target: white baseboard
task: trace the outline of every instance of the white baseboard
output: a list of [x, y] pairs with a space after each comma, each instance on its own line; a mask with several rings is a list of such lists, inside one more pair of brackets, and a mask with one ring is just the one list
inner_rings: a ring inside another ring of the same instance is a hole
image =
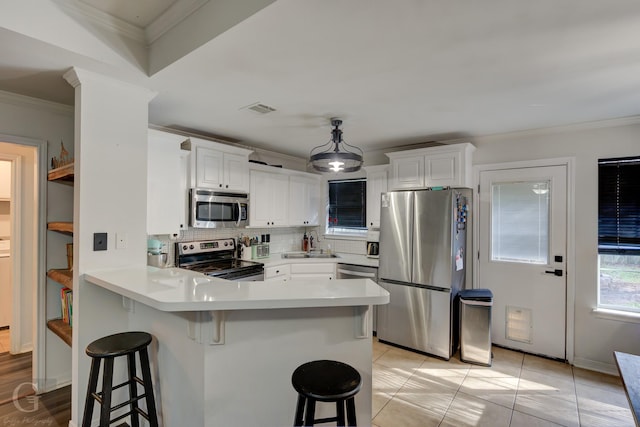
[[575, 357], [572, 364], [576, 367], [594, 371], [616, 376], [620, 376], [619, 375], [617, 368], [615, 364], [606, 363]]

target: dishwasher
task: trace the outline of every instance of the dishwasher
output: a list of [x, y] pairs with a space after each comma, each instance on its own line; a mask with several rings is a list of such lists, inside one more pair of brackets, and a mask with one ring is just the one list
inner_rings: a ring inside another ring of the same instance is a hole
[[[362, 278], [370, 279], [377, 284], [378, 280], [378, 268], [376, 267], [349, 264], [337, 263], [337, 279], [364, 279]], [[372, 320], [373, 332], [375, 336], [377, 328], [377, 306], [373, 305]]]

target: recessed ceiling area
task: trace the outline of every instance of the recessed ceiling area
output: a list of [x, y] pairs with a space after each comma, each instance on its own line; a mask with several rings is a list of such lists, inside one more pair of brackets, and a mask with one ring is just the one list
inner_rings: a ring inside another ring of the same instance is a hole
[[[148, 32], [173, 15], [172, 22], [146, 49], [150, 57], [161, 58], [153, 70], [126, 69], [113, 60], [89, 58], [76, 45], [41, 40], [34, 54], [19, 50], [20, 44], [34, 44], [33, 35], [0, 17], [0, 24], [6, 24], [0, 36], [0, 89], [67, 103], [71, 89], [29, 92], [29, 84], [15, 76], [32, 76], [34, 81], [54, 78], [70, 66], [83, 66], [146, 86], [158, 94], [150, 103], [150, 123], [161, 126], [170, 126], [223, 136], [252, 146], [306, 158], [311, 148], [329, 140], [331, 116], [343, 118], [344, 140], [367, 151], [461, 136], [470, 137], [640, 115], [640, 3], [634, 0], [579, 0], [526, 2], [489, 0], [482, 2], [399, 1], [395, 2], [296, 0], [230, 2], [209, 0], [158, 1], [82, 0], [82, 10], [92, 8]], [[97, 42], [96, 49], [111, 48], [118, 60], [129, 58], [125, 49], [98, 33], [88, 17], [85, 26]], [[261, 103], [276, 110], [260, 115], [245, 107]], [[175, 12], [196, 8], [179, 16]], [[48, 45], [56, 60], [43, 48]], [[25, 9], [23, 20], [31, 19]]]

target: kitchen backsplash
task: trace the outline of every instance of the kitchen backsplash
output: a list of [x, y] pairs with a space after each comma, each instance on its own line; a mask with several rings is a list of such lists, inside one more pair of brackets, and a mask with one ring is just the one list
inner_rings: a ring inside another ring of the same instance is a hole
[[175, 257], [174, 247], [176, 242], [231, 238], [237, 238], [241, 236], [258, 237], [259, 240], [263, 234], [270, 234], [270, 254], [302, 250], [302, 241], [305, 231], [314, 238], [314, 247], [318, 250], [327, 250], [330, 246], [332, 252], [366, 255], [366, 242], [362, 240], [354, 240], [325, 238], [321, 233], [318, 240], [318, 227], [310, 228], [296, 228], [234, 229], [216, 230], [191, 228], [182, 232], [179, 239], [169, 239], [168, 235], [148, 236], [150, 238], [159, 240], [166, 245], [169, 257], [173, 264]]

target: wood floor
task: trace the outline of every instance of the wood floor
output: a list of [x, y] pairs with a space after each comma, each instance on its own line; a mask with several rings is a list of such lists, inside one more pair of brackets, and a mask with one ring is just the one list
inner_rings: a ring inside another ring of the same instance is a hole
[[32, 426], [67, 427], [71, 416], [71, 385], [37, 397], [30, 385], [32, 380], [31, 361], [32, 356], [30, 352], [18, 355], [13, 355], [5, 352], [0, 354], [0, 426]]

